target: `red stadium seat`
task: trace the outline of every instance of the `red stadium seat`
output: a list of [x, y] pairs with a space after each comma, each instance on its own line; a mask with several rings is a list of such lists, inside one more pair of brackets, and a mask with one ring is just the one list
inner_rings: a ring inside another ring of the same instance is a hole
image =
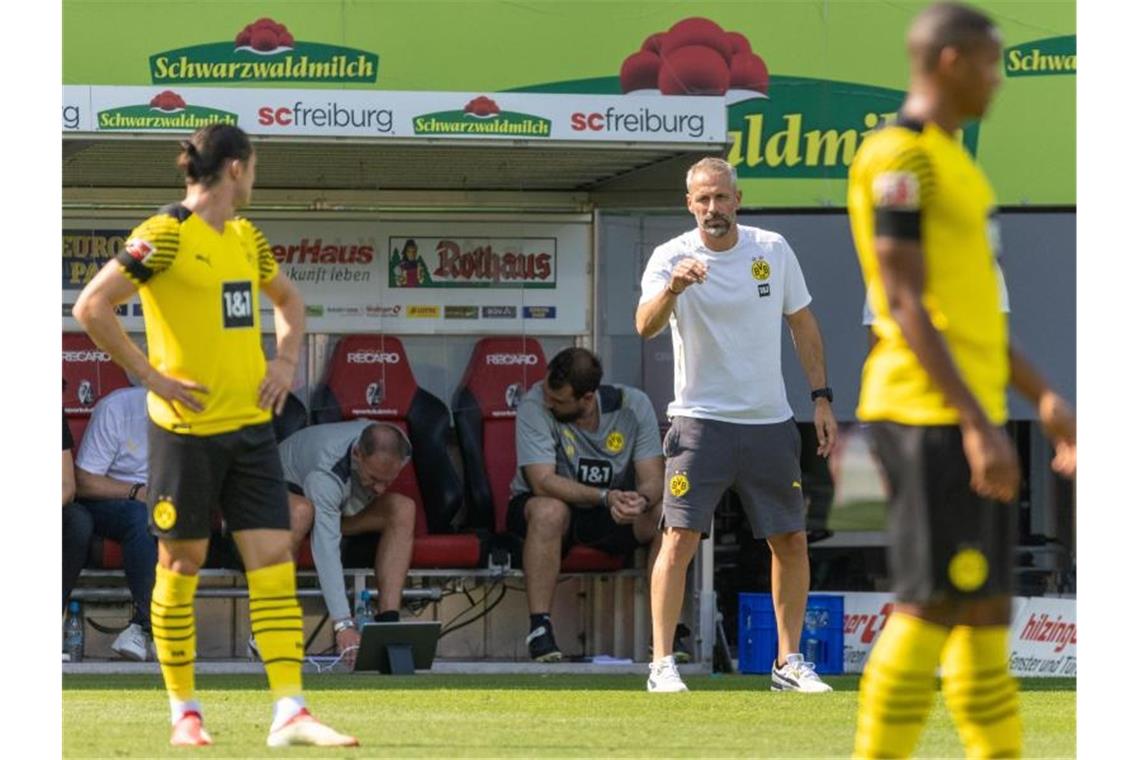
[[63, 333], [62, 340], [63, 405], [77, 448], [91, 416], [93, 408], [98, 400], [116, 390], [130, 385], [125, 371], [112, 361], [110, 354], [100, 349], [83, 333]]
[[[471, 525], [492, 531], [508, 545], [512, 543], [507, 536], [507, 511], [510, 483], [517, 469], [515, 443], [515, 414], [518, 401], [525, 392], [545, 377], [547, 367], [543, 349], [535, 337], [485, 337], [477, 342], [463, 378], [453, 398], [455, 425], [466, 478], [466, 494]], [[606, 571], [622, 569], [626, 558], [575, 545], [563, 559], [563, 572]], [[512, 546], [512, 552], [520, 565], [518, 546]]]
[[[99, 400], [119, 388], [128, 387], [130, 383], [124, 370], [113, 362], [109, 353], [98, 348], [85, 333], [62, 333], [62, 345], [63, 407], [75, 443], [74, 456], [77, 452], [95, 405]], [[94, 538], [87, 566], [105, 569], [122, 569], [122, 556], [119, 544], [113, 540]]]
[[441, 400], [418, 386], [401, 342], [398, 338], [382, 335], [350, 335], [340, 340], [332, 355], [325, 381], [315, 389], [311, 405], [314, 424], [363, 418], [392, 423], [405, 430], [414, 449], [412, 467], [405, 467], [392, 485], [392, 490], [411, 497], [417, 504], [416, 537], [412, 561], [413, 568], [473, 568], [479, 566], [482, 553], [481, 543], [476, 535], [455, 533], [452, 523], [462, 506], [463, 496], [460, 479], [449, 458], [446, 447], [450, 425], [447, 407]]

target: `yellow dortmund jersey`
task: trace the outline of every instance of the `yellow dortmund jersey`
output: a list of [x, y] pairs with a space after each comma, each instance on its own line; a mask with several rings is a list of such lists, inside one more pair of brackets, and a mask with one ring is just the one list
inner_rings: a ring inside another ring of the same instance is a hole
[[956, 424], [959, 416], [924, 369], [889, 313], [874, 242], [877, 236], [914, 240], [920, 244], [925, 266], [923, 302], [933, 324], [944, 339], [958, 371], [993, 424], [1006, 421], [1006, 388], [1009, 377], [1007, 322], [999, 307], [993, 189], [965, 149], [936, 125], [901, 120], [869, 136], [855, 156], [849, 175], [848, 206], [854, 240], [874, 317], [873, 329], [879, 340], [865, 362], [857, 417], [867, 421], [885, 420], [914, 425]]
[[227, 220], [222, 234], [180, 204], [166, 207], [136, 227], [117, 260], [126, 276], [140, 286], [150, 363], [168, 376], [196, 382], [208, 388], [201, 413], [177, 404], [177, 414], [167, 402], [149, 393], [148, 410], [151, 420], [171, 432], [203, 436], [228, 432], [271, 420], [270, 412], [257, 407], [258, 388], [265, 375], [266, 363], [260, 342], [259, 285], [277, 275], [278, 268], [264, 235], [246, 219]]

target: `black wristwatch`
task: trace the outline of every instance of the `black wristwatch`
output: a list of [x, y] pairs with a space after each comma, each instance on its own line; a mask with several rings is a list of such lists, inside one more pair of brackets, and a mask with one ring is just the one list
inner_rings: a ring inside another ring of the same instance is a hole
[[833, 392], [831, 388], [827, 386], [812, 390], [810, 395], [812, 402], [816, 401], [819, 398], [826, 398], [829, 402], [833, 402]]

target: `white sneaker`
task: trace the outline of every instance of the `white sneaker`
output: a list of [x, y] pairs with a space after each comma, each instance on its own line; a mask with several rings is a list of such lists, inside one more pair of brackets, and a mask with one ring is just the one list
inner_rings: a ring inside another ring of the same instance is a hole
[[316, 720], [306, 709], [302, 708], [297, 714], [283, 725], [269, 733], [266, 746], [273, 747], [297, 746], [352, 747], [359, 746], [358, 740], [354, 737], [342, 734]]
[[669, 656], [651, 664], [646, 689], [650, 692], [684, 692], [689, 690], [679, 676], [673, 656]]
[[809, 693], [831, 692], [832, 688], [821, 680], [815, 672], [815, 664], [805, 661], [802, 654], [788, 654], [785, 665], [781, 668], [777, 668], [777, 661], [773, 662], [771, 674], [771, 691], [795, 691]]
[[149, 649], [148, 638], [139, 624], [131, 623], [120, 633], [111, 646], [112, 651], [122, 658], [137, 661], [147, 661]]

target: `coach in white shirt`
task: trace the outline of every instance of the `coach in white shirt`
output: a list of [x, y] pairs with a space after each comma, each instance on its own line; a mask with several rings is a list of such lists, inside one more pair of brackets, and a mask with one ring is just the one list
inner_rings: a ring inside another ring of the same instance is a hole
[[667, 409], [672, 423], [664, 443], [666, 474], [662, 524], [665, 534], [651, 579], [654, 652], [648, 683], [649, 691], [685, 691], [671, 655], [672, 637], [682, 602], [685, 574], [703, 535], [710, 531], [715, 507], [728, 488], [737, 491], [756, 538], [766, 538], [772, 552], [772, 590], [780, 646], [772, 670], [773, 690], [830, 691], [798, 651], [810, 579], [805, 528], [806, 518], [799, 463], [800, 441], [781, 373], [781, 332], [785, 319], [812, 389], [820, 455], [828, 456], [837, 432], [818, 325], [808, 306], [811, 299], [794, 252], [780, 234], [735, 223], [741, 200], [733, 167], [719, 158], [706, 158], [693, 165], [686, 178], [688, 207], [698, 227], [657, 247], [646, 266], [635, 324], [639, 334], [648, 339], [670, 325], [674, 352], [674, 399]]

